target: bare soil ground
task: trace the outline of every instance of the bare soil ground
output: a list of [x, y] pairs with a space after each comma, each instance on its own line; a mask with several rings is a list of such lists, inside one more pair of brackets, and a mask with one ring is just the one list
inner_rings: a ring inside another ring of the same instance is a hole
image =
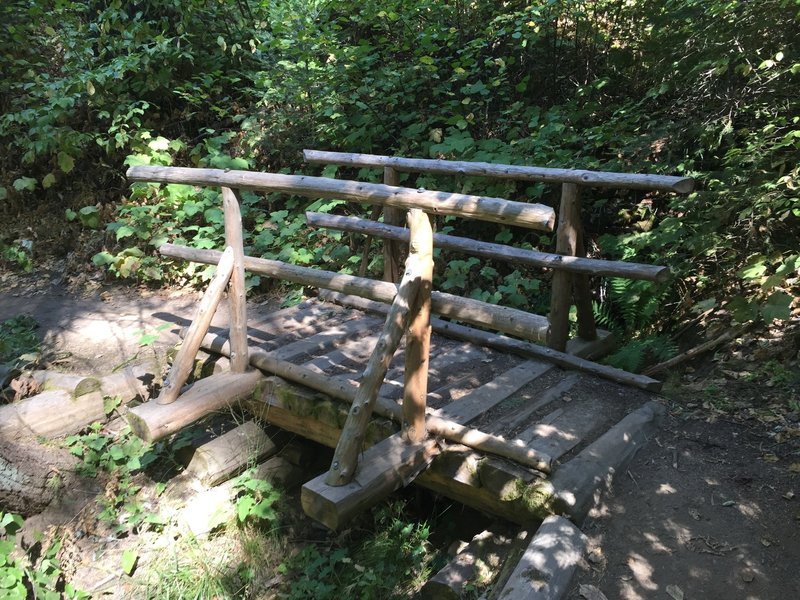
[[[780, 353], [746, 361], [764, 346], [727, 349], [724, 361], [696, 364], [681, 378], [673, 374], [673, 383], [666, 396], [671, 412], [660, 434], [637, 455], [627, 472], [617, 474], [613, 493], [604, 498], [584, 525], [591, 549], [571, 592], [570, 598], [597, 598], [596, 589], [610, 598], [738, 598], [763, 600], [800, 597], [800, 397], [796, 375], [799, 336], [783, 337]], [[175, 343], [177, 328], [190, 320], [198, 295], [144, 291], [86, 281], [68, 291], [59, 277], [43, 275], [35, 279], [1, 275], [0, 320], [28, 313], [36, 319], [49, 356], [63, 370], [102, 374], [142, 351], [153, 352], [138, 345], [142, 332], [153, 332], [163, 323], [174, 324], [161, 334], [154, 351], [160, 352]], [[276, 305], [275, 299], [266, 299], [255, 311], [270, 312]], [[768, 372], [757, 367], [770, 364]]]

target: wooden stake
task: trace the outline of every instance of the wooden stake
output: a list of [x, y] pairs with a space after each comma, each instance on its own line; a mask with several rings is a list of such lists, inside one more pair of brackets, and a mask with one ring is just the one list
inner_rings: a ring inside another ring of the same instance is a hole
[[357, 464], [357, 457], [362, 445], [366, 427], [378, 396], [378, 392], [392, 358], [398, 346], [409, 320], [410, 305], [415, 302], [420, 286], [422, 266], [416, 255], [410, 255], [406, 265], [406, 271], [388, 315], [382, 332], [366, 367], [334, 455], [330, 470], [325, 481], [329, 486], [346, 485], [354, 476]]
[[[592, 304], [591, 282], [588, 275], [584, 274], [573, 274], [573, 292], [577, 315], [577, 325], [578, 337], [584, 340], [591, 341], [597, 339], [597, 332]], [[576, 248], [576, 255], [580, 257], [585, 257], [585, 249], [584, 234], [582, 221], [578, 220], [578, 234]]]
[[229, 188], [223, 186], [222, 191], [226, 245], [234, 250], [233, 269], [230, 280], [229, 304], [230, 310], [231, 371], [235, 373], [245, 372], [249, 365], [247, 354], [247, 331], [246, 298], [242, 222], [238, 194]]
[[417, 256], [420, 266], [420, 288], [412, 310], [405, 353], [405, 366], [403, 412], [403, 433], [406, 440], [413, 443], [419, 443], [426, 437], [425, 420], [431, 329], [430, 322], [433, 263], [432, 229], [428, 215], [418, 210], [413, 210], [409, 212], [410, 244], [410, 255]]
[[157, 404], [170, 404], [177, 399], [181, 388], [191, 372], [196, 354], [200, 347], [203, 337], [207, 332], [214, 314], [220, 302], [226, 286], [231, 276], [234, 264], [234, 250], [228, 246], [221, 255], [216, 272], [203, 297], [181, 346], [176, 356], [169, 374], [157, 399]]

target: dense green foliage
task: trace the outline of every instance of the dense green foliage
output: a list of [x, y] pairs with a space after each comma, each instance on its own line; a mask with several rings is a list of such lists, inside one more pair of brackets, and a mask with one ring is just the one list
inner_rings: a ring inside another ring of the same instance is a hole
[[[93, 260], [121, 277], [188, 282], [205, 279], [209, 270], [164, 266], [153, 253], [157, 244], [171, 239], [201, 247], [217, 246], [223, 235], [217, 193], [178, 186], [126, 186], [122, 172], [126, 164], [170, 164], [299, 171], [302, 147], [564, 167], [692, 175], [698, 178], [698, 191], [686, 196], [589, 190], [584, 199], [587, 233], [595, 256], [668, 264], [677, 277], [667, 286], [615, 281], [598, 282], [597, 315], [607, 327], [646, 334], [714, 307], [724, 307], [738, 321], [786, 319], [797, 291], [800, 164], [800, 32], [797, 0], [553, 0], [494, 2], [291, 0], [274, 3], [259, 1], [172, 0], [95, 2], [8, 0], [0, 9], [10, 34], [1, 38], [0, 197], [18, 211], [68, 195], [67, 220], [86, 229], [106, 227], [105, 247]], [[312, 202], [294, 197], [245, 195], [243, 208], [249, 253], [354, 270], [360, 241], [340, 234], [304, 230], [302, 211]], [[438, 286], [493, 301], [545, 311], [549, 275], [442, 253], [438, 261]], [[558, 190], [543, 184], [527, 185], [463, 178], [405, 177], [406, 184], [555, 203]], [[438, 225], [441, 230], [544, 249], [554, 247], [550, 236], [444, 219]], [[20, 233], [0, 239], [1, 260], [25, 266], [30, 257]], [[378, 179], [380, 173], [326, 169], [325, 174]], [[645, 344], [655, 357], [668, 353], [671, 344], [665, 340]], [[329, 201], [313, 208], [342, 212], [361, 210]], [[117, 206], [111, 223], [102, 207], [107, 201]]]

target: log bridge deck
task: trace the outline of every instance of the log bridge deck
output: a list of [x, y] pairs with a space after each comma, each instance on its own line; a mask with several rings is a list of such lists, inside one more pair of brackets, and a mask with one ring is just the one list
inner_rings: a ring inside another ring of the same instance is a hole
[[[333, 529], [411, 481], [470, 506], [527, 525], [555, 513], [582, 521], [597, 493], [655, 429], [664, 409], [651, 394], [660, 383], [583, 359], [600, 354], [608, 349], [609, 334], [597, 331], [591, 313], [590, 274], [663, 281], [669, 276], [664, 267], [583, 258], [579, 200], [581, 186], [644, 188], [686, 193], [693, 184], [685, 178], [587, 172], [309, 152], [308, 161], [384, 168], [386, 185], [238, 171], [135, 166], [127, 174], [132, 181], [221, 186], [225, 221], [226, 251], [201, 250], [165, 245], [160, 252], [169, 257], [218, 265], [158, 397], [129, 411], [131, 428], [144, 439], [160, 439], [237, 400], [263, 420], [336, 449], [329, 471], [303, 485], [302, 502], [306, 513]], [[309, 213], [309, 224], [386, 238], [384, 282], [245, 256], [236, 188], [338, 198], [384, 206], [384, 223]], [[398, 170], [468, 174], [563, 183], [555, 255], [431, 234], [430, 215], [447, 214], [550, 231], [555, 225], [555, 211], [548, 206], [396, 186]], [[554, 269], [550, 314], [545, 317], [432, 291], [433, 245]], [[244, 288], [244, 270], [321, 288], [319, 297], [253, 322], [247, 322]], [[201, 380], [182, 393], [199, 348], [230, 355], [230, 371]], [[227, 288], [231, 319], [228, 333], [209, 330], [210, 321]], [[571, 305], [577, 308], [579, 338], [568, 340]], [[391, 211], [408, 209], [409, 231], [403, 233]], [[406, 241], [409, 249], [404, 272], [399, 268], [397, 244]]]

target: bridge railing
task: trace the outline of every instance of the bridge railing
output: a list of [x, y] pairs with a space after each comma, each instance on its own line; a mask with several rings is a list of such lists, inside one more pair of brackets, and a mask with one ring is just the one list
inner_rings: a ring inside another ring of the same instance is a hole
[[[584, 187], [649, 190], [684, 194], [693, 191], [694, 180], [686, 177], [563, 169], [489, 163], [410, 158], [322, 151], [306, 149], [303, 156], [307, 163], [368, 168], [384, 168], [384, 183], [397, 186], [399, 172], [468, 176], [562, 184], [556, 235], [556, 254], [565, 257], [559, 260], [557, 256], [519, 250], [500, 250], [501, 245], [446, 239], [452, 236], [436, 236], [437, 244], [481, 256], [505, 259], [554, 269], [546, 343], [555, 350], [565, 351], [569, 335], [569, 315], [572, 305], [576, 307], [579, 338], [593, 341], [597, 336], [591, 301], [590, 274], [664, 281], [668, 278], [668, 268], [615, 261], [584, 262], [585, 246], [581, 213], [581, 192]], [[396, 231], [365, 229], [365, 224], [339, 222], [339, 226], [360, 227], [370, 236], [384, 236], [387, 240], [384, 246], [384, 280], [398, 282], [400, 255]], [[389, 207], [384, 207], [384, 223], [395, 226], [402, 225], [402, 215]], [[316, 223], [326, 226], [321, 218], [317, 218]], [[380, 212], [373, 212], [373, 222]]]

